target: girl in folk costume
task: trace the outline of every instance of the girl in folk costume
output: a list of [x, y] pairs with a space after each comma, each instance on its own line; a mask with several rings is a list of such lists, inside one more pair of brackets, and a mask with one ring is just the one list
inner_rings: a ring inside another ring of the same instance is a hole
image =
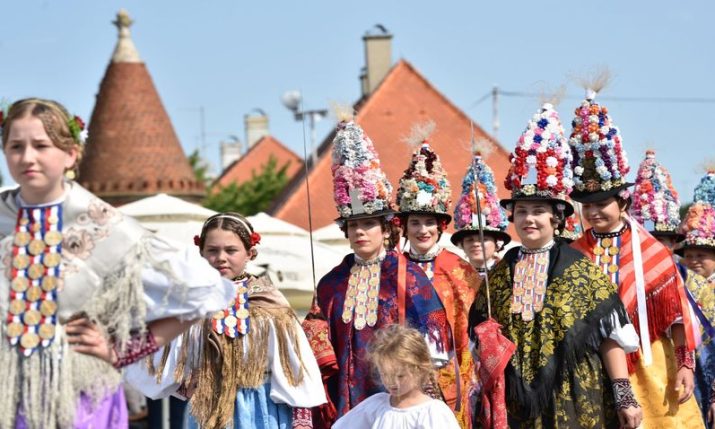
[[396, 198], [399, 209], [399, 217], [403, 232], [409, 243], [409, 251], [404, 253], [408, 259], [418, 264], [428, 276], [447, 312], [447, 318], [454, 343], [449, 355], [443, 354], [437, 363], [439, 370], [437, 379], [443, 398], [454, 412], [463, 427], [468, 427], [469, 417], [465, 412], [467, 393], [473, 383], [474, 370], [469, 348], [469, 339], [467, 331], [468, 313], [476, 294], [478, 279], [475, 269], [467, 262], [455, 254], [437, 244], [452, 217], [448, 214], [451, 197], [451, 189], [444, 170], [437, 155], [427, 142], [434, 129], [434, 121], [422, 125], [415, 125], [407, 142], [411, 145], [420, 144], [413, 154], [411, 162], [400, 180]]
[[715, 415], [708, 415], [715, 411], [711, 408], [713, 399], [715, 399], [715, 341], [712, 337], [715, 333], [715, 300], [712, 296], [715, 292], [715, 171], [709, 171], [703, 178], [695, 191], [694, 203], [690, 206], [679, 230], [685, 237], [675, 251], [682, 256], [681, 261], [688, 267], [686, 284], [697, 304], [696, 313], [700, 310], [707, 320], [701, 320], [704, 330], [708, 335], [703, 335], [703, 344], [698, 348], [695, 387], [695, 393], [699, 403], [709, 422], [715, 426]]
[[206, 262], [174, 248], [64, 176], [68, 172], [73, 176], [82, 152], [84, 123], [53, 100], [26, 99], [15, 102], [1, 118], [3, 148], [9, 171], [20, 187], [0, 193], [0, 230], [3, 274], [0, 278], [0, 332], [0, 361], [5, 381], [0, 397], [0, 428], [126, 427], [128, 423], [118, 369], [151, 353], [187, 328], [191, 322], [223, 307], [235, 292], [235, 287], [218, 276]]
[[392, 323], [405, 323], [420, 330], [438, 353], [447, 350], [452, 341], [446, 312], [438, 296], [421, 267], [394, 250], [395, 235], [392, 222], [395, 213], [390, 206], [391, 186], [381, 169], [373, 144], [361, 128], [352, 119], [350, 115], [342, 114], [333, 143], [333, 166], [335, 199], [340, 217], [336, 220], [346, 235], [354, 252], [346, 256], [343, 261], [320, 280], [310, 317], [326, 319], [326, 332], [309, 331], [309, 337], [315, 353], [321, 364], [329, 347], [334, 351], [336, 371], [328, 365], [321, 366], [329, 398], [329, 406], [336, 407], [333, 416], [324, 409], [313, 411], [314, 424], [319, 427], [329, 427], [335, 415], [340, 417], [371, 395], [384, 390], [383, 386], [373, 380], [369, 375], [369, 365], [366, 356], [367, 345], [377, 329]]
[[[508, 221], [505, 211], [499, 204], [496, 187], [492, 170], [483, 160], [481, 152], [477, 152], [462, 181], [462, 191], [454, 211], [455, 227], [457, 231], [449, 238], [453, 244], [461, 248], [474, 268], [483, 276], [486, 269], [491, 269], [498, 261], [497, 253], [512, 240], [506, 232]], [[482, 246], [479, 240], [479, 215], [482, 219], [486, 255], [482, 255]], [[480, 200], [481, 213], [478, 212], [475, 196], [475, 186]]]
[[236, 428], [288, 429], [312, 427], [309, 408], [325, 403], [325, 396], [317, 364], [296, 315], [283, 295], [265, 276], [255, 277], [245, 272], [247, 262], [256, 258], [260, 237], [246, 218], [236, 213], [228, 212], [208, 217], [195, 241], [203, 257], [224, 277], [232, 280], [238, 287], [237, 294], [226, 309], [214, 313], [212, 318], [195, 325], [161, 354], [154, 356], [160, 383], [147, 377], [144, 368], [132, 367], [128, 376], [136, 387], [152, 398], [167, 396], [178, 391], [190, 398], [190, 413], [187, 427], [209, 429]]
[[377, 372], [382, 383], [386, 387], [387, 392], [376, 393], [359, 404], [336, 422], [333, 429], [392, 429], [415, 428], [433, 428], [456, 429], [460, 427], [451, 410], [444, 402], [431, 398], [425, 391], [424, 386], [429, 384], [434, 370], [429, 348], [420, 332], [414, 329], [394, 324], [382, 328], [376, 332], [368, 347], [368, 358], [372, 367]]
[[687, 300], [682, 281], [669, 250], [626, 214], [632, 202], [625, 177], [629, 169], [619, 130], [613, 124], [606, 108], [593, 101], [597, 91], [605, 82], [596, 83], [596, 90], [588, 90], [586, 98], [576, 110], [571, 137], [569, 143], [575, 151], [573, 163], [575, 188], [570, 197], [582, 204], [584, 218], [593, 227], [571, 245], [596, 263], [618, 287], [619, 294], [640, 338], [641, 351], [628, 356], [629, 379], [643, 409], [645, 426], [664, 428], [704, 427], [695, 399], [692, 397], [694, 364], [694, 340]]
[[[482, 392], [482, 405], [491, 407], [491, 414], [480, 413], [482, 427], [510, 428], [636, 428], [640, 422], [641, 410], [626, 379], [628, 375], [625, 353], [637, 349], [637, 336], [629, 323], [615, 286], [593, 263], [562, 240], [556, 240], [566, 217], [573, 213], [573, 207], [564, 199], [572, 185], [570, 162], [571, 157], [557, 113], [547, 102], [529, 123], [511, 157], [512, 165], [506, 179], [506, 186], [513, 196], [500, 202], [509, 212], [523, 246], [507, 252], [502, 260], [489, 273], [491, 314], [515, 349], [505, 368], [505, 399], [485, 388]], [[484, 292], [478, 295], [470, 315], [470, 332], [489, 320], [489, 303]], [[494, 350], [485, 350], [477, 333], [481, 363], [500, 358]]]
[[[632, 218], [644, 226], [649, 233], [671, 250], [676, 244], [684, 239], [685, 235], [679, 231], [680, 219], [679, 213], [680, 205], [679, 195], [673, 186], [670, 174], [666, 168], [656, 160], [654, 150], [647, 150], [645, 158], [638, 168], [630, 212]], [[715, 344], [710, 337], [715, 333], [712, 329], [712, 321], [715, 321], [715, 291], [709, 287], [705, 278], [676, 260], [676, 265], [685, 285], [687, 296], [693, 312], [693, 320], [701, 323], [694, 323], [696, 343], [695, 395], [704, 417], [706, 417], [709, 404], [709, 393], [711, 384], [715, 376]]]

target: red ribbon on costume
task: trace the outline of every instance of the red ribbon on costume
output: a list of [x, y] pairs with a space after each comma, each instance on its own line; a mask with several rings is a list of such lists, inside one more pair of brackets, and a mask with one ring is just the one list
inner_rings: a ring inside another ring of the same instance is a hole
[[482, 405], [479, 416], [481, 422], [485, 429], [508, 429], [505, 395], [505, 378], [504, 371], [517, 346], [501, 333], [501, 325], [491, 318], [473, 328], [479, 341], [478, 355], [480, 364], [479, 376], [482, 383], [481, 398]]

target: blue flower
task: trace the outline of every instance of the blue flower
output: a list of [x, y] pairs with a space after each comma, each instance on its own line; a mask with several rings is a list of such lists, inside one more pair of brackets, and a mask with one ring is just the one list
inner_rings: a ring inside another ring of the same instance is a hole
[[543, 129], [547, 127], [549, 123], [548, 119], [544, 118], [543, 118], [537, 122], [537, 125], [541, 128]]

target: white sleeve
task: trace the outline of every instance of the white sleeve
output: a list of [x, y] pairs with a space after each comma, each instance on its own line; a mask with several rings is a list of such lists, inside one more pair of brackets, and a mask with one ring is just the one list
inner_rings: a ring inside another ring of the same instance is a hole
[[319, 368], [308, 341], [298, 321], [295, 320], [295, 328], [300, 354], [300, 358], [291, 347], [289, 347], [288, 354], [293, 372], [297, 373], [300, 367], [300, 360], [301, 356], [304, 367], [302, 382], [295, 386], [291, 385], [283, 372], [278, 351], [278, 339], [273, 321], [270, 322], [270, 330], [268, 344], [269, 368], [271, 372], [271, 386], [270, 397], [276, 403], [285, 403], [292, 407], [309, 408], [323, 404], [327, 402]]
[[332, 429], [370, 429], [379, 417], [378, 415], [381, 408], [385, 408], [386, 401], [389, 401], [389, 394], [384, 393], [377, 393], [365, 399], [347, 413], [340, 418], [333, 424]]
[[230, 281], [221, 277], [219, 272], [208, 264], [195, 248], [181, 248], [158, 237], [153, 236], [146, 247], [149, 254], [147, 263], [142, 271], [142, 279], [144, 287], [144, 298], [147, 310], [146, 321], [151, 321], [171, 317], [178, 317], [184, 320], [191, 320], [205, 317], [214, 312], [224, 309], [235, 296], [236, 286]]
[[[147, 364], [144, 359], [127, 366], [123, 371], [123, 380], [142, 394], [152, 399], [158, 399], [166, 397], [176, 393], [180, 385], [174, 378], [174, 372], [183, 336], [180, 336], [170, 343], [171, 350], [170, 350], [167, 362], [161, 375], [161, 381], [157, 381], [157, 375], [150, 375], [147, 368]], [[154, 366], [159, 367], [163, 353], [163, 347], [152, 356]]]
[[435, 399], [430, 405], [425, 421], [421, 421], [418, 427], [421, 429], [435, 428], [446, 429], [460, 429], [459, 424], [452, 410], [443, 402]]
[[[635, 330], [634, 326], [629, 322], [622, 325], [616, 312], [614, 311], [610, 316], [610, 321], [613, 327], [612, 331], [607, 337], [617, 342], [623, 349], [627, 353], [632, 353], [638, 350], [640, 342], [639, 337]], [[603, 321], [601, 321], [601, 332], [604, 337], [606, 337], [606, 331], [604, 327]]]

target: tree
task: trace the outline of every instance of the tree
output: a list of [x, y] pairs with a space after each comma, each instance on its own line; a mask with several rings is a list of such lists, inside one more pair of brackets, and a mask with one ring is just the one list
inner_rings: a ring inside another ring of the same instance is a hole
[[209, 190], [208, 196], [204, 202], [205, 207], [221, 212], [230, 211], [235, 211], [247, 216], [253, 215], [259, 212], [266, 211], [274, 200], [284, 188], [288, 181], [287, 172], [290, 162], [288, 162], [278, 169], [278, 160], [272, 155], [258, 174], [253, 170], [251, 179], [240, 184], [234, 182], [224, 187]]
[[200, 155], [198, 148], [189, 155], [188, 159], [196, 180], [202, 183], [207, 184], [209, 179], [208, 176], [209, 169], [209, 165]]

